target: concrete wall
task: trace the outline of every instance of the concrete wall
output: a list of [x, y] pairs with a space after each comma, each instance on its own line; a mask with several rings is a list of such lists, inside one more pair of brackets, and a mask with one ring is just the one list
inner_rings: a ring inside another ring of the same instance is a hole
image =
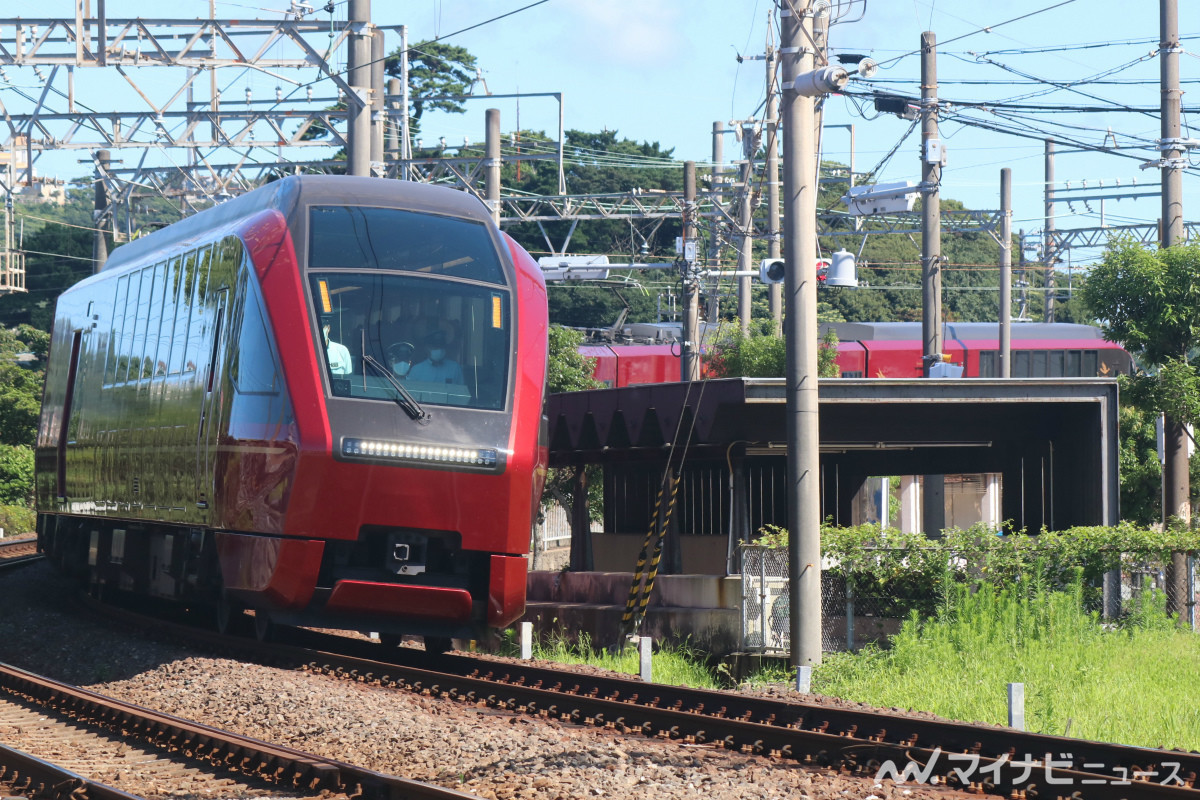
[[[594, 570], [601, 572], [629, 571], [636, 567], [638, 555], [645, 540], [645, 533], [637, 534], [592, 532], [592, 541]], [[680, 539], [682, 551], [682, 573], [689, 574], [725, 575], [728, 540], [725, 536], [696, 536], [682, 535]]]

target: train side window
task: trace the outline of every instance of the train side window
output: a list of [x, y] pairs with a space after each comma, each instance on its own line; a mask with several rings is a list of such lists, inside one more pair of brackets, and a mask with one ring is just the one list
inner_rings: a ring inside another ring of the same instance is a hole
[[239, 392], [260, 394], [275, 393], [279, 384], [273, 344], [268, 332], [263, 304], [256, 281], [248, 270], [243, 272], [239, 282], [239, 308], [235, 310], [234, 322], [237, 340], [237, 345], [232, 355], [229, 373], [235, 387]]
[[170, 347], [169, 374], [176, 375], [181, 374], [186, 353], [192, 305], [189, 291], [193, 282], [187, 277], [194, 273], [197, 254], [195, 250], [174, 262], [172, 280], [168, 290], [175, 296], [174, 311], [174, 330]]
[[1076, 350], [1066, 351], [1066, 375], [1070, 377], [1079, 377], [1083, 376], [1082, 367], [1082, 351]]
[[1012, 377], [1025, 378], [1031, 376], [1031, 351], [1023, 350], [1012, 350], [1013, 361], [1012, 370]]
[[1048, 371], [1047, 369], [1048, 353], [1044, 350], [1037, 350], [1032, 353], [1033, 358], [1031, 376], [1034, 377], [1045, 377]]
[[161, 262], [153, 267], [153, 281], [151, 291], [145, 338], [145, 348], [142, 361], [141, 378], [146, 379], [153, 377], [156, 371], [156, 360], [159, 348], [159, 339], [162, 322], [162, 309], [166, 269], [166, 262]]
[[214, 293], [221, 289], [232, 289], [237, 280], [238, 269], [242, 259], [242, 243], [237, 237], [228, 236], [220, 244], [214, 247], [210, 269], [204, 289], [205, 293]]
[[131, 383], [137, 383], [141, 375], [142, 369], [142, 360], [146, 346], [146, 332], [149, 320], [150, 300], [153, 282], [154, 268], [150, 266], [140, 270], [140, 288], [135, 306], [136, 314], [133, 320], [132, 340], [129, 352], [129, 371], [125, 379]]
[[167, 263], [164, 278], [164, 290], [158, 351], [155, 366], [155, 376], [164, 376], [168, 374], [176, 324], [176, 302], [181, 258], [176, 256]]
[[1098, 351], [1094, 350], [1083, 351], [1083, 358], [1082, 373], [1084, 377], [1094, 377], [1098, 376]]
[[186, 354], [182, 368], [185, 373], [194, 373], [197, 369], [197, 365], [203, 363], [207, 357], [205, 345], [206, 327], [215, 324], [215, 320], [205, 318], [206, 304], [205, 291], [213, 247], [207, 245], [199, 251], [194, 263], [187, 264], [191, 269], [185, 269], [185, 286], [190, 292], [190, 318]]
[[1065, 374], [1065, 351], [1049, 351], [1049, 373], [1050, 377], [1063, 377]]
[[118, 278], [113, 307], [111, 332], [109, 338], [109, 345], [105, 368], [103, 385], [112, 385], [116, 380], [118, 363], [121, 363], [121, 346], [123, 329], [125, 325], [129, 275]]
[[979, 355], [979, 377], [983, 378], [998, 377], [997, 363], [998, 351], [981, 351]]

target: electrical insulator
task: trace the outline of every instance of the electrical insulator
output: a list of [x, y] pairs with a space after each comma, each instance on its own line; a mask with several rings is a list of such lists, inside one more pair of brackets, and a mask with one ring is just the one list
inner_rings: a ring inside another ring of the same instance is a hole
[[283, 98], [282, 88], [276, 85], [275, 90], [276, 103], [281, 102]]

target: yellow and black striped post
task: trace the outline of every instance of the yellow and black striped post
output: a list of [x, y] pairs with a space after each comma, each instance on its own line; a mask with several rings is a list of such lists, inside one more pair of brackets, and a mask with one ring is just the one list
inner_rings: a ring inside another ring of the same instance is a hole
[[[644, 617], [661, 557], [663, 539], [677, 496], [680, 479], [677, 474], [671, 481], [671, 491], [664, 516], [662, 512], [662, 503], [665, 487], [661, 487], [656, 497], [654, 510], [648, 532], [638, 556], [638, 561], [622, 619], [620, 633], [620, 648], [623, 649], [627, 638], [638, 626]], [[653, 542], [654, 547], [650, 562], [650, 570], [643, 588], [643, 575], [647, 565], [648, 553]], [[663, 479], [670, 479], [670, 472]]]

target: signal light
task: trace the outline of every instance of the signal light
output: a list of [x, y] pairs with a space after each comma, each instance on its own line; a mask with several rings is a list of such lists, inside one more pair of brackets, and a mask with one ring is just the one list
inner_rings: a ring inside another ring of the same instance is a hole
[[777, 258], [775, 259], [765, 259], [761, 261], [760, 268], [760, 279], [763, 283], [772, 284], [782, 283], [784, 281], [786, 272], [784, 259]]

